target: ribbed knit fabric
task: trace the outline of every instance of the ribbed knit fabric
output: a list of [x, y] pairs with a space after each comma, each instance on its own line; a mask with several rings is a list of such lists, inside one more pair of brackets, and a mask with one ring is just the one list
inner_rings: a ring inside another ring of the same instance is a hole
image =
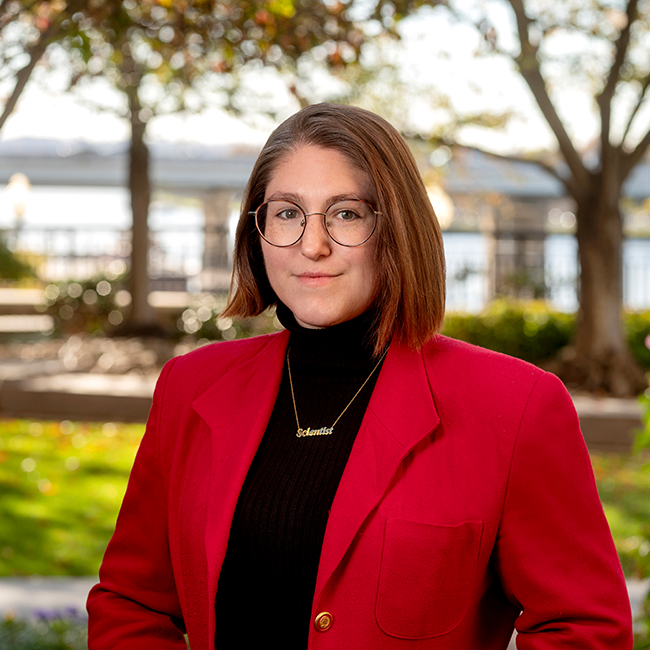
[[[217, 623], [215, 646], [216, 650], [266, 647], [276, 641], [283, 650], [306, 650], [318, 566], [329, 510], [379, 373], [379, 367], [336, 425], [332, 435], [296, 438], [297, 427], [286, 364], [277, 400], [261, 445], [250, 469], [238, 501], [215, 604]], [[367, 336], [373, 316], [368, 313], [346, 323], [322, 330], [311, 330], [300, 327], [287, 309], [280, 304], [277, 315], [291, 334], [289, 343], [291, 370], [301, 428], [331, 426], [366, 379], [376, 363]]]

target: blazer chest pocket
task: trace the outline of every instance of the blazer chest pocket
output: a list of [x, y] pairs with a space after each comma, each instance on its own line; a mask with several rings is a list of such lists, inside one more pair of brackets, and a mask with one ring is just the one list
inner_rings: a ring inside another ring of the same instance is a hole
[[455, 525], [437, 525], [390, 518], [386, 524], [376, 607], [377, 623], [384, 633], [394, 637], [408, 639], [423, 639], [443, 635], [457, 626], [464, 616], [468, 606], [474, 582], [479, 553], [483, 523], [479, 521], [468, 521]]

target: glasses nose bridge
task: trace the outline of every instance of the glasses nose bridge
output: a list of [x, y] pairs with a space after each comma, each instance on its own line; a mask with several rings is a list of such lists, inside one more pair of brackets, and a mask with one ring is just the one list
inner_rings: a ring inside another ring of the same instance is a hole
[[302, 233], [299, 239], [302, 239], [306, 231], [308, 221], [307, 217], [312, 216], [322, 216], [322, 221], [323, 229], [329, 238], [331, 239], [331, 236], [327, 227], [327, 212], [305, 212], [303, 209], [303, 214]]
[[305, 223], [306, 225], [307, 217], [314, 215], [319, 215], [323, 217], [324, 218], [326, 218], [327, 214], [326, 212], [305, 212], [303, 209], [303, 214], [305, 219]]

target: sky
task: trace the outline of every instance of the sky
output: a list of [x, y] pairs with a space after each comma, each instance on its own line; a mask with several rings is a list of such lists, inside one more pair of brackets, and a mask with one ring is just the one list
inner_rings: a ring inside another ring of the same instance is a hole
[[[54, 138], [62, 140], [85, 140], [93, 142], [123, 141], [129, 138], [129, 124], [111, 113], [93, 110], [83, 105], [72, 95], [61, 92], [49, 93], [35, 85], [30, 85], [21, 97], [18, 107], [10, 117], [0, 133], [1, 140], [24, 138]], [[212, 144], [233, 143], [256, 143], [264, 141], [265, 132], [256, 130], [221, 110], [215, 109], [199, 115], [157, 117], [152, 120], [148, 128], [148, 136], [154, 140], [201, 142]], [[213, 128], [216, 123], [220, 128]]]

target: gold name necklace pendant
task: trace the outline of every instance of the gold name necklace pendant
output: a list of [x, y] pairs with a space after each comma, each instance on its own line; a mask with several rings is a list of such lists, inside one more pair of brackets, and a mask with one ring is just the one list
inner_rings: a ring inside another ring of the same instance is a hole
[[323, 427], [316, 429], [309, 427], [305, 429], [301, 428], [298, 416], [291, 371], [289, 358], [290, 346], [288, 345], [286, 357], [288, 374], [293, 405], [297, 427], [296, 437], [300, 438], [304, 437], [319, 436], [325, 436], [333, 434], [335, 426], [359, 394], [368, 382], [383, 360], [387, 353], [387, 349], [383, 352], [378, 361], [368, 376], [349, 402], [330, 427]]

